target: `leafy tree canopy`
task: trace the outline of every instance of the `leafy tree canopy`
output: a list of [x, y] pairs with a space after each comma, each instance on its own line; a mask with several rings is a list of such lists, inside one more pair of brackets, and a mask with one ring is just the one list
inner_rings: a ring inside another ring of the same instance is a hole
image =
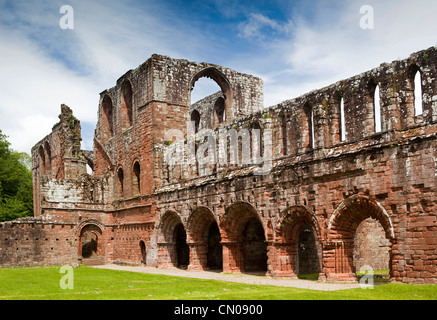
[[31, 158], [28, 154], [17, 152], [11, 149], [10, 144], [7, 140], [7, 136], [0, 131], [0, 222], [12, 220], [22, 217], [33, 215], [33, 202], [32, 179], [31, 162]]

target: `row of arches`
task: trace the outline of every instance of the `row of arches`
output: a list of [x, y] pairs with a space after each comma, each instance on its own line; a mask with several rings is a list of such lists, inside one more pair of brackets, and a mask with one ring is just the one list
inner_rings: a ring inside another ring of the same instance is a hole
[[[120, 105], [118, 117], [119, 121], [119, 125], [123, 132], [133, 125], [133, 95], [132, 86], [129, 80], [125, 79], [121, 85], [120, 94]], [[114, 136], [115, 132], [115, 110], [112, 98], [107, 94], [105, 94], [102, 100], [101, 117], [102, 141], [105, 142], [109, 139]]]
[[[303, 108], [301, 115], [301, 135], [300, 139], [292, 136], [288, 117], [281, 113], [282, 121], [281, 125], [284, 148], [284, 155], [293, 153], [291, 144], [289, 140], [298, 139], [299, 143], [297, 152], [305, 152], [316, 148], [318, 145], [317, 141], [322, 141], [332, 145], [353, 140], [355, 136], [367, 136], [385, 131], [390, 127], [389, 123], [388, 114], [384, 114], [382, 109], [383, 101], [381, 93], [381, 82], [377, 78], [371, 77], [365, 86], [363, 105], [364, 111], [362, 122], [359, 126], [354, 122], [358, 120], [350, 116], [350, 108], [357, 108], [354, 104], [355, 97], [354, 94], [346, 94], [346, 91], [354, 92], [354, 89], [342, 87], [332, 95], [332, 99], [324, 100], [322, 106], [323, 112], [327, 113], [328, 117], [329, 127], [328, 132], [324, 132], [320, 130], [321, 115], [314, 110], [314, 102], [305, 102]], [[423, 113], [422, 73], [420, 69], [417, 65], [411, 64], [408, 69], [404, 86], [406, 94], [404, 104], [401, 108], [407, 108], [404, 112], [407, 118], [399, 121], [405, 125], [413, 125], [419, 122]], [[365, 132], [351, 132], [358, 127], [362, 127]], [[389, 90], [396, 91], [397, 89], [394, 83]], [[329, 141], [325, 141], [329, 135]]]
[[[370, 257], [358, 251], [365, 246], [356, 240], [357, 233], [366, 228], [360, 227], [365, 221], [374, 220], [379, 225], [385, 239], [391, 244], [394, 239], [393, 225], [389, 216], [377, 202], [366, 197], [353, 197], [343, 202], [331, 216], [326, 230], [322, 229], [316, 216], [306, 206], [294, 206], [287, 209], [273, 228], [270, 220], [266, 222], [251, 204], [244, 202], [235, 203], [228, 207], [224, 215], [219, 221], [209, 208], [199, 207], [194, 210], [185, 222], [176, 211], [166, 211], [161, 217], [158, 229], [159, 266], [164, 267], [168, 266], [192, 269], [219, 269], [225, 272], [266, 272], [274, 276], [298, 276], [302, 274], [311, 273], [330, 275], [341, 274], [352, 275], [359, 269], [363, 261], [358, 262], [356, 257]], [[375, 255], [389, 258], [391, 245], [387, 245], [382, 249], [377, 245], [371, 250], [386, 250]], [[390, 260], [384, 262], [385, 268], [389, 268]], [[369, 264], [377, 265], [376, 261], [368, 261]], [[364, 232], [375, 232], [370, 229]]]

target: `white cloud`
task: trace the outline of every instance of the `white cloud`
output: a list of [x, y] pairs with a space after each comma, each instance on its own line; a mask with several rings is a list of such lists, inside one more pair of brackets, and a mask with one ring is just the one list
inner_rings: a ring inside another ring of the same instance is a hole
[[57, 122], [61, 104], [65, 103], [75, 109], [75, 113], [82, 121], [95, 122], [97, 110], [91, 113], [90, 110], [96, 110], [99, 88], [94, 82], [85, 77], [78, 76], [61, 64], [49, 60], [41, 50], [26, 38], [17, 33], [11, 34], [9, 30], [7, 35], [0, 29], [0, 40], [2, 44], [0, 52], [0, 85], [2, 98], [0, 102], [0, 127], [8, 136], [13, 148], [19, 151], [29, 152], [32, 146], [50, 132], [52, 126]]
[[246, 21], [239, 24], [239, 36], [250, 39], [253, 38], [265, 38], [266, 30], [276, 31], [282, 34], [287, 33], [290, 31], [293, 25], [291, 20], [284, 24], [282, 24], [261, 14], [257, 13], [251, 13]]
[[[360, 8], [363, 1], [355, 0], [341, 3], [334, 7], [323, 1], [317, 1], [311, 16], [306, 12], [296, 13], [293, 17], [293, 27], [289, 36], [265, 39], [258, 38], [262, 47], [269, 47], [264, 54], [250, 60], [247, 65], [262, 66], [263, 71], [259, 72], [261, 78], [269, 79], [265, 83], [264, 91], [266, 107], [288, 99], [294, 98], [312, 90], [317, 89], [377, 67], [382, 63], [406, 58], [412, 53], [436, 45], [437, 20], [434, 16], [437, 11], [437, 2], [433, 1], [419, 0], [414, 2], [397, 0], [377, 1], [367, 1], [373, 6], [375, 15], [375, 25], [373, 30], [364, 30], [360, 28]], [[255, 22], [253, 34], [260, 31]], [[268, 22], [273, 26], [275, 22]]]
[[97, 119], [98, 102], [100, 92], [115, 85], [117, 79], [130, 69], [135, 68], [155, 53], [179, 56], [179, 52], [190, 53], [201, 47], [196, 39], [203, 40], [193, 32], [184, 37], [180, 35], [185, 31], [190, 31], [189, 27], [182, 30], [175, 19], [167, 24], [155, 16], [160, 7], [151, 4], [147, 6], [150, 11], [138, 10], [129, 3], [110, 1], [103, 3], [88, 1], [74, 1], [72, 5], [74, 9], [74, 30], [60, 30], [59, 19], [63, 16], [58, 11], [63, 2], [43, 1], [36, 6], [31, 3], [17, 2], [12, 12], [0, 11], [0, 97], [0, 129], [8, 135], [13, 149], [30, 153], [31, 147], [37, 142], [49, 134], [53, 125], [57, 122], [61, 104], [65, 103], [72, 108], [75, 115], [82, 123], [83, 146], [88, 149], [92, 148], [92, 136]]

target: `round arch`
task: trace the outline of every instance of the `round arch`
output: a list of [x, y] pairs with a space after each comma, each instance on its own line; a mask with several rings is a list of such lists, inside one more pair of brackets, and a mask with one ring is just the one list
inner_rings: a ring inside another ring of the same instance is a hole
[[187, 227], [189, 240], [193, 242], [201, 242], [206, 240], [208, 236], [208, 228], [212, 223], [217, 222], [211, 209], [204, 207], [196, 207], [192, 212], [189, 217], [187, 221]]
[[308, 207], [301, 205], [295, 205], [284, 210], [275, 230], [274, 256], [276, 260], [273, 267], [272, 274], [279, 276], [297, 277], [302, 274], [309, 273], [321, 273], [322, 267], [322, 241], [321, 228], [315, 215]]
[[190, 253], [191, 255], [189, 268], [193, 270], [222, 269], [223, 262], [222, 253], [222, 248], [220, 231], [215, 216], [210, 208], [201, 206], [194, 209], [188, 218], [187, 225], [189, 244], [191, 247]]
[[[381, 226], [384, 231], [386, 239], [392, 244], [396, 242], [393, 224], [390, 216], [382, 205], [375, 200], [367, 196], [357, 195], [353, 195], [343, 201], [333, 213], [330, 218], [328, 223], [327, 248], [329, 247], [331, 253], [324, 256], [324, 272], [328, 278], [335, 280], [351, 280], [356, 279], [354, 259], [355, 237], [358, 228], [362, 222], [370, 218], [377, 221]], [[392, 258], [391, 245], [388, 248], [389, 265], [390, 273], [392, 272], [391, 263]]]
[[233, 97], [232, 91], [230, 83], [225, 75], [221, 71], [214, 67], [207, 67], [197, 72], [190, 81], [188, 98], [190, 94], [193, 89], [195, 85], [196, 81], [203, 77], [209, 78], [216, 82], [220, 87], [224, 97], [224, 109], [223, 113], [224, 115], [223, 120], [227, 120], [231, 118], [232, 109], [231, 109]]
[[[183, 224], [183, 222], [180, 216], [177, 212], [172, 210], [167, 210], [160, 218], [160, 222], [158, 226], [159, 233], [158, 238], [158, 242], [173, 242], [175, 241], [174, 232], [175, 227], [179, 224]], [[185, 224], [184, 227], [185, 229]]]
[[265, 238], [267, 239], [267, 229], [262, 220], [258, 212], [250, 203], [241, 201], [233, 204], [226, 208], [224, 216], [222, 217], [220, 225], [222, 230], [222, 237], [228, 241], [241, 241], [244, 228], [248, 221], [253, 218], [258, 220], [262, 224]]
[[222, 242], [224, 246], [223, 257], [223, 271], [228, 272], [245, 272], [243, 271], [263, 272], [267, 271], [268, 267], [267, 244], [267, 230], [257, 210], [250, 204], [246, 202], [236, 202], [229, 206], [226, 210], [221, 222]]
[[158, 238], [159, 252], [158, 254], [159, 258], [158, 265], [164, 267], [173, 267], [186, 268], [189, 264], [190, 259], [189, 258], [190, 251], [187, 242], [186, 227], [179, 215], [176, 211], [168, 210], [161, 216], [158, 228]]
[[292, 206], [283, 211], [282, 216], [278, 223], [275, 234], [275, 242], [288, 242], [294, 240], [298, 237], [300, 230], [304, 225], [311, 225], [316, 233], [318, 239], [321, 239], [321, 229], [317, 219], [315, 215], [308, 207], [301, 205], [295, 205], [297, 206]]
[[77, 228], [77, 232], [79, 240], [78, 255], [85, 259], [100, 257], [104, 256], [104, 246], [102, 242], [103, 231], [103, 227], [98, 221], [92, 220], [88, 220], [81, 223]]
[[364, 220], [368, 218], [372, 218], [380, 222], [385, 232], [388, 239], [395, 239], [394, 227], [390, 216], [382, 205], [377, 201], [366, 196], [357, 195], [353, 195], [342, 202], [333, 213], [329, 219], [328, 226], [329, 236], [334, 237], [338, 234], [344, 237], [353, 238], [354, 233], [359, 224]]

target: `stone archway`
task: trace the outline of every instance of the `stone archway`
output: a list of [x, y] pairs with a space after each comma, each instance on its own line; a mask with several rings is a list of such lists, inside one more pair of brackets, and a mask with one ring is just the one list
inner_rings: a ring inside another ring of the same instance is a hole
[[246, 202], [237, 202], [227, 208], [220, 225], [222, 232], [223, 256], [223, 272], [267, 271], [267, 246], [265, 228], [256, 209], [250, 204]]
[[245, 272], [267, 272], [267, 245], [262, 224], [257, 218], [250, 218], [246, 223], [242, 234], [242, 238], [241, 247]]
[[390, 242], [389, 257], [390, 275], [392, 272], [391, 267], [391, 244], [395, 241], [395, 237], [393, 225], [391, 218], [382, 205], [367, 196], [354, 195], [342, 202], [332, 215], [328, 224], [328, 240], [325, 246], [324, 257], [324, 271], [328, 279], [337, 280], [356, 280], [356, 266], [354, 263], [354, 252], [358, 251], [355, 245], [357, 231], [362, 222], [370, 218], [378, 222], [382, 229], [386, 239]]
[[158, 266], [163, 268], [174, 267], [186, 268], [189, 263], [189, 249], [187, 242], [186, 229], [178, 213], [174, 211], [166, 211], [161, 217], [159, 226], [158, 227]]
[[187, 267], [191, 270], [222, 269], [222, 252], [221, 237], [217, 222], [213, 213], [208, 207], [197, 207], [192, 212], [187, 222], [188, 238], [188, 244], [190, 247], [190, 265]]
[[82, 258], [82, 263], [90, 265], [103, 264], [104, 262], [104, 248], [102, 238], [102, 229], [96, 224], [91, 222], [85, 224], [80, 228], [79, 235], [79, 254]]
[[297, 205], [288, 208], [284, 211], [276, 229], [276, 236], [273, 244], [274, 254], [274, 261], [272, 265], [272, 275], [280, 277], [297, 277], [302, 274], [309, 273], [320, 273], [322, 268], [322, 259], [321, 230], [317, 219], [312, 211], [305, 206]]

